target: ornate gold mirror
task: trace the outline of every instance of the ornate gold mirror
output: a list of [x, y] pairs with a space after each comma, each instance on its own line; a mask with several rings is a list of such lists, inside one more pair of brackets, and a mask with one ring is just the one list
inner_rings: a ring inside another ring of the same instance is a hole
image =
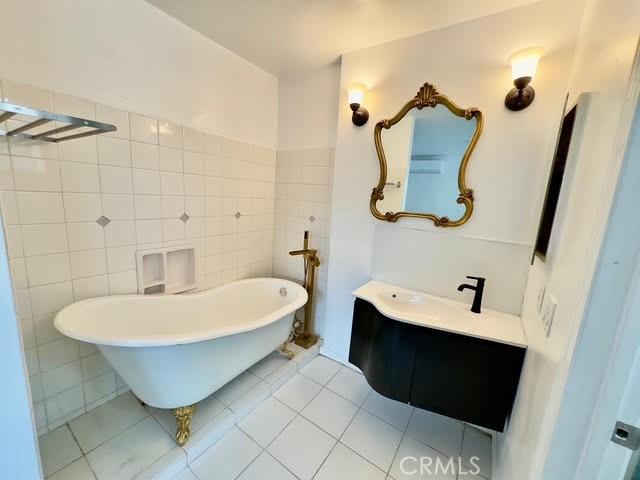
[[473, 190], [466, 185], [466, 171], [469, 160], [482, 131], [483, 125], [482, 113], [476, 108], [461, 108], [445, 95], [439, 93], [433, 85], [425, 83], [414, 98], [405, 104], [394, 117], [378, 122], [375, 127], [375, 144], [380, 166], [380, 176], [378, 184], [372, 191], [370, 203], [371, 212], [377, 219], [394, 222], [403, 217], [425, 218], [433, 221], [436, 226], [449, 227], [460, 226], [468, 220], [473, 210]]

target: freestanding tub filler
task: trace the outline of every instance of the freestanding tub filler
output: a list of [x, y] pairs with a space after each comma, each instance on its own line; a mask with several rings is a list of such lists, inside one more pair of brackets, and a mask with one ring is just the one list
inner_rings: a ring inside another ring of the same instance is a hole
[[59, 312], [55, 319], [55, 327], [65, 335], [84, 342], [94, 343], [139, 399], [152, 407], [172, 409], [177, 422], [176, 441], [182, 446], [189, 438], [191, 420], [196, 404], [283, 344], [289, 336], [295, 311], [307, 302], [307, 293], [303, 287], [290, 281], [273, 278], [257, 278], [237, 281], [214, 289], [187, 295], [120, 295], [83, 300], [68, 306]]

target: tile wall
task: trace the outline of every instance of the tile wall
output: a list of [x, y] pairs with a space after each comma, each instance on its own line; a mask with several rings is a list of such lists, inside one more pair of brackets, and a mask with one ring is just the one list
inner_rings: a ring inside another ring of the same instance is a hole
[[329, 234], [334, 154], [334, 149], [280, 150], [277, 154], [276, 179], [275, 224], [273, 261], [273, 272], [274, 276], [303, 281], [303, 261], [301, 256], [293, 257], [288, 255], [289, 251], [303, 248], [303, 231], [310, 230], [310, 247], [317, 249], [321, 265], [317, 271], [314, 297], [315, 303], [315, 331], [319, 331], [324, 323], [325, 303], [327, 280], [327, 269], [329, 254]]
[[[99, 405], [128, 389], [94, 347], [62, 336], [52, 325], [54, 314], [69, 303], [91, 297], [136, 292], [135, 250], [182, 244], [196, 245], [199, 288], [211, 288], [240, 278], [271, 275], [274, 232], [274, 205], [276, 173], [276, 151], [206, 134], [177, 124], [2, 80], [0, 89], [6, 101], [117, 125], [117, 132], [58, 144], [0, 138], [0, 199], [6, 230], [11, 267], [39, 434], [43, 433]], [[318, 183], [308, 198], [302, 195], [302, 177], [290, 177], [299, 183], [280, 189], [298, 200], [290, 215], [278, 217], [279, 230], [274, 237], [299, 247], [305, 217], [315, 215], [313, 244], [324, 245], [328, 195], [327, 166], [330, 154], [318, 152], [311, 155], [318, 167]], [[277, 265], [293, 273], [293, 264], [281, 256]], [[103, 227], [96, 221], [103, 216], [110, 221]], [[302, 157], [285, 154], [283, 158]], [[179, 218], [186, 212], [186, 222]]]

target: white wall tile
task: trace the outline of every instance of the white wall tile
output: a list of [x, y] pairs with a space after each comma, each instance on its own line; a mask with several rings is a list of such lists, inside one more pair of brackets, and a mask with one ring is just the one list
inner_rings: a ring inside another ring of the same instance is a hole
[[102, 135], [97, 137], [98, 161], [101, 165], [121, 166], [130, 167], [131, 165], [131, 150], [129, 141], [117, 138]]
[[3, 218], [6, 225], [14, 225], [19, 223], [16, 196], [16, 192], [12, 191], [0, 191], [0, 205], [2, 209]]
[[64, 115], [77, 117], [91, 120], [95, 120], [95, 115], [94, 104], [86, 100], [70, 95], [58, 93], [54, 93], [53, 96], [54, 112]]
[[135, 269], [111, 274], [109, 274], [109, 280], [110, 294], [112, 295], [137, 293], [137, 278]]
[[85, 222], [97, 220], [102, 214], [101, 198], [99, 194], [89, 193], [64, 193], [63, 196], [65, 218], [69, 222]]
[[81, 359], [82, 374], [82, 378], [86, 380], [94, 378], [111, 370], [111, 366], [100, 352], [87, 356]]
[[127, 220], [125, 221], [111, 221], [104, 229], [106, 247], [112, 247], [136, 244], [136, 235], [135, 224], [133, 220]]
[[66, 141], [58, 144], [59, 155], [59, 159], [70, 162], [90, 163], [94, 164], [98, 163], [97, 139], [93, 137], [75, 139], [72, 141]]
[[183, 151], [179, 149], [166, 147], [159, 147], [159, 167], [161, 171], [182, 172], [183, 170]]
[[94, 221], [94, 222], [69, 223], [67, 227], [69, 246], [69, 251], [103, 248], [105, 245], [105, 235], [102, 227]]
[[162, 218], [177, 218], [181, 216], [185, 211], [185, 197], [181, 196], [170, 196], [162, 195]]
[[112, 221], [117, 220], [129, 220], [134, 218], [134, 200], [132, 194], [102, 194], [102, 214]]
[[107, 133], [106, 135], [127, 139], [129, 138], [129, 116], [128, 112], [103, 105], [99, 104], [95, 104], [96, 120], [104, 123], [111, 124], [116, 126], [116, 131]]
[[62, 179], [62, 189], [66, 192], [89, 193], [95, 193], [100, 192], [100, 182], [97, 165], [83, 163], [69, 162], [60, 162], [61, 175]]
[[53, 314], [45, 314], [47, 315], [35, 316], [33, 320], [37, 346], [38, 345], [42, 345], [64, 337], [54, 326], [53, 323], [55, 315]]
[[[106, 252], [107, 254], [107, 265], [109, 273], [112, 273], [127, 270], [135, 269], [136, 267], [135, 259], [136, 247], [134, 244], [129, 246], [124, 246], [107, 248]], [[135, 235], [133, 238], [135, 243]]]
[[16, 190], [37, 191], [61, 191], [61, 186], [59, 164], [57, 160], [40, 159], [36, 158], [18, 157], [13, 156], [12, 159], [12, 165]]
[[73, 279], [96, 276], [104, 274], [107, 270], [106, 265], [106, 253], [104, 249], [98, 249], [94, 250], [87, 250], [72, 252], [70, 256], [71, 274]]
[[183, 159], [184, 163], [184, 172], [192, 174], [203, 175], [204, 173], [204, 154], [200, 153], [193, 152], [185, 150]]
[[30, 294], [32, 307], [34, 316], [43, 315], [49, 313], [57, 312], [65, 306], [73, 302], [73, 292], [70, 282], [64, 282], [30, 288]]
[[191, 217], [205, 217], [205, 203], [204, 196], [185, 196], [185, 212]]
[[204, 177], [201, 175], [187, 174], [186, 172], [184, 175], [184, 191], [186, 195], [204, 195]]
[[131, 139], [135, 141], [158, 145], [158, 124], [157, 120], [139, 114], [131, 113], [130, 116], [130, 129]]
[[44, 255], [26, 257], [26, 266], [29, 285], [33, 287], [41, 285], [62, 282], [70, 280], [69, 256], [66, 252], [62, 254]]
[[94, 403], [100, 399], [113, 393], [116, 391], [116, 375], [114, 371], [109, 371], [88, 381], [83, 384], [85, 399], [86, 403], [89, 404]]
[[136, 222], [136, 231], [137, 243], [141, 244], [145, 243], [160, 242], [162, 241], [162, 229], [161, 220], [140, 220]]
[[205, 155], [204, 164], [204, 169], [205, 175], [221, 177], [222, 175], [222, 161], [220, 156]]
[[157, 219], [162, 218], [162, 204], [160, 195], [134, 195], [135, 213], [136, 219]]
[[204, 152], [204, 135], [200, 132], [194, 129], [186, 127], [183, 127], [183, 143], [184, 149], [196, 152]]
[[35, 192], [16, 192], [16, 198], [19, 215], [20, 224], [49, 223], [55, 223], [64, 222], [65, 218], [62, 197], [61, 193]]
[[68, 250], [67, 239], [67, 232], [65, 224], [49, 224], [47, 225], [25, 225], [21, 227], [22, 237], [22, 242], [24, 246], [24, 254], [28, 256], [66, 252]]
[[79, 410], [82, 411], [84, 407], [84, 396], [82, 386], [79, 385], [45, 400], [47, 416], [50, 426], [56, 422], [71, 414]]
[[24, 258], [18, 258], [9, 261], [12, 283], [14, 289], [22, 289], [28, 287], [26, 270]]
[[162, 221], [162, 235], [164, 241], [180, 240], [184, 239], [185, 235], [185, 229], [184, 222], [179, 219], [166, 219]]
[[79, 360], [78, 360], [47, 371], [42, 374], [42, 384], [45, 397], [50, 397], [82, 383], [82, 377]]
[[133, 193], [132, 180], [132, 174], [131, 169], [123, 167], [109, 166], [100, 166], [100, 176], [102, 193]]
[[80, 357], [77, 342], [74, 340], [67, 337], [63, 337], [59, 339], [45, 344], [38, 347], [38, 352], [40, 359], [40, 364], [42, 372], [46, 372], [79, 359]]
[[139, 142], [131, 142], [131, 150], [132, 164], [133, 168], [155, 170], [159, 170], [159, 153], [158, 146]]
[[14, 188], [12, 168], [11, 167], [11, 158], [7, 155], [0, 155], [0, 189], [5, 190]]
[[160, 194], [160, 174], [156, 171], [137, 169], [133, 169], [133, 190], [135, 194]]
[[179, 173], [169, 172], [160, 172], [161, 182], [161, 193], [164, 195], [184, 195], [184, 185], [183, 174]]
[[107, 275], [101, 275], [101, 276], [82, 278], [73, 280], [73, 286], [75, 301], [79, 301], [88, 298], [100, 297], [109, 295], [109, 287]]
[[159, 141], [159, 145], [177, 148], [182, 148], [182, 128], [178, 125], [170, 122], [164, 121], [158, 121]]

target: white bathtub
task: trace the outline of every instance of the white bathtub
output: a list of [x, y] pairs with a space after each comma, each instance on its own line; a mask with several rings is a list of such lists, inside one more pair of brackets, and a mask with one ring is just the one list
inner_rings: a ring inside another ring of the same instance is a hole
[[81, 301], [68, 306], [58, 313], [55, 319], [55, 327], [64, 334], [75, 339], [95, 344], [119, 375], [124, 379], [136, 396], [149, 405], [160, 408], [175, 408], [192, 405], [205, 398], [285, 342], [290, 332], [295, 311], [307, 302], [307, 292], [299, 285], [289, 281], [271, 278], [257, 278], [234, 282], [208, 291], [185, 295], [127, 295], [103, 297]]

